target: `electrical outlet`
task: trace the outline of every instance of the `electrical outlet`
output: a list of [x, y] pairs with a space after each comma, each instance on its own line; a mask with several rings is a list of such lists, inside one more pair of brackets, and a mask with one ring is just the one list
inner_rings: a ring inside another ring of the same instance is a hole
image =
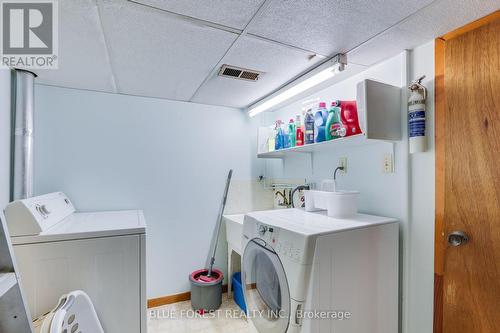
[[347, 157], [340, 157], [338, 161], [338, 167], [342, 167], [344, 168], [343, 170], [339, 170], [339, 172], [344, 174], [347, 173]]
[[386, 173], [393, 173], [394, 171], [394, 163], [393, 154], [391, 153], [387, 153], [384, 155], [383, 162], [383, 172]]

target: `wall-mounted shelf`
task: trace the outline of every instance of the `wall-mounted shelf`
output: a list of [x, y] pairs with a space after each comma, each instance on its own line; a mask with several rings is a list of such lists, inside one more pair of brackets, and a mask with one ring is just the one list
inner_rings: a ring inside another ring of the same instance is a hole
[[296, 153], [312, 153], [331, 150], [336, 146], [348, 147], [364, 145], [379, 142], [392, 142], [401, 140], [401, 88], [373, 80], [365, 79], [357, 84], [357, 108], [359, 121], [363, 134], [356, 135], [308, 145], [300, 146], [268, 152], [258, 153], [257, 158], [281, 159]]
[[376, 142], [380, 142], [380, 140], [375, 140], [367, 139], [364, 134], [360, 134], [343, 138], [336, 139], [328, 141], [300, 146], [268, 152], [260, 153], [256, 156], [259, 158], [274, 159], [281, 159], [294, 154], [303, 153], [311, 153], [325, 151], [334, 149], [334, 147], [342, 146], [343, 147], [350, 147], [363, 145], [372, 144]]

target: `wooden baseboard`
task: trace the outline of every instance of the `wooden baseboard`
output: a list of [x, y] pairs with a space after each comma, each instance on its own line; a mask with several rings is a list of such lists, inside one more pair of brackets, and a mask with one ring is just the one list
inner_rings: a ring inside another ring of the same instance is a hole
[[147, 308], [152, 308], [164, 305], [190, 300], [190, 292], [185, 292], [183, 293], [182, 293], [166, 296], [150, 299], [148, 299], [147, 304]]
[[[189, 300], [191, 299], [191, 293], [190, 292], [186, 292], [182, 293], [161, 297], [157, 298], [149, 299], [148, 298], [147, 305], [148, 308], [152, 308], [170, 304]], [[228, 286], [223, 284], [222, 288], [222, 292], [225, 293], [227, 292]]]

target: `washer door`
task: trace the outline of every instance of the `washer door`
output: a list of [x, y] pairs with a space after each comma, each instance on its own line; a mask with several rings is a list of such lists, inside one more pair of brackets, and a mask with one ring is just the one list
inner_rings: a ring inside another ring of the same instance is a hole
[[289, 289], [284, 269], [278, 255], [262, 240], [257, 238], [248, 242], [243, 254], [242, 279], [248, 314], [259, 332], [272, 333], [282, 333], [286, 332], [289, 324], [290, 312], [290, 298]]

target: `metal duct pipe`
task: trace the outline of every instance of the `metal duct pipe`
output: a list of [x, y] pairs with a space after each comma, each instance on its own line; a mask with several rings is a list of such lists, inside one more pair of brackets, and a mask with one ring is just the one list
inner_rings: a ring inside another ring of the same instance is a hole
[[14, 109], [13, 118], [13, 150], [12, 173], [12, 182], [11, 199], [15, 200], [28, 198], [33, 196], [33, 149], [34, 87], [34, 80], [37, 74], [24, 70], [15, 69], [14, 74], [13, 105]]

